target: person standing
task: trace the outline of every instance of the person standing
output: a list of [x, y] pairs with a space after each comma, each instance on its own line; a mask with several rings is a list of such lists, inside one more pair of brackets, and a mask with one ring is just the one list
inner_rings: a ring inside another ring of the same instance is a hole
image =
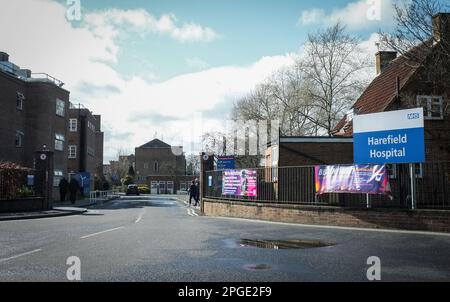
[[69, 184], [66, 178], [64, 176], [60, 181], [59, 185], [60, 199], [61, 202], [65, 202], [66, 197], [68, 190]]
[[195, 202], [196, 201], [197, 195], [197, 187], [194, 180], [192, 180], [189, 190], [189, 206], [191, 206], [192, 200], [193, 197]]
[[77, 191], [80, 190], [79, 182], [74, 178], [76, 177], [72, 177], [72, 178], [70, 181], [69, 186], [70, 200], [72, 204], [76, 204], [75, 203], [77, 196]]

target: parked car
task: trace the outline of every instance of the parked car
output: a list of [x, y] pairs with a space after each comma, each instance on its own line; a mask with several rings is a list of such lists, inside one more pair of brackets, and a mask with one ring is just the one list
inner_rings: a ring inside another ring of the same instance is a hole
[[138, 187], [140, 195], [141, 194], [150, 194], [150, 189], [148, 185], [139, 185]]
[[139, 189], [137, 185], [133, 184], [131, 184], [127, 186], [126, 196], [127, 195], [140, 195]]

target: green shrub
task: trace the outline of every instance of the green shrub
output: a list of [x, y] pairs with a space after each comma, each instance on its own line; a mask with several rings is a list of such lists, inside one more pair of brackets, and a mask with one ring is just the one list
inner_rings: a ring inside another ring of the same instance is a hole
[[17, 195], [20, 197], [29, 197], [34, 195], [34, 194], [33, 190], [26, 186], [21, 186], [17, 191]]

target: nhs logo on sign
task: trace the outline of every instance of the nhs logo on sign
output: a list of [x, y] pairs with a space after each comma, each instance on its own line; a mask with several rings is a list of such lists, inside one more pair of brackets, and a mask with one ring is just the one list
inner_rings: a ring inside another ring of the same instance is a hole
[[425, 161], [424, 129], [423, 108], [416, 108], [414, 109], [402, 110], [355, 116], [353, 120], [354, 136], [354, 160], [356, 164], [376, 164], [399, 163], [419, 163]]
[[407, 116], [407, 118], [411, 120], [412, 119], [420, 119], [420, 113], [416, 112], [417, 113], [409, 113]]

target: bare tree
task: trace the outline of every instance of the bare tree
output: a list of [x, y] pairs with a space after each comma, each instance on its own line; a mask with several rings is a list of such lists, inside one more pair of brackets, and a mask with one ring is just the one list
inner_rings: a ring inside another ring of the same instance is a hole
[[279, 110], [278, 112], [279, 116], [281, 135], [287, 135], [291, 136], [302, 135], [307, 135], [314, 134], [313, 125], [310, 120], [311, 110], [311, 100], [309, 92], [306, 86], [307, 82], [304, 77], [304, 74], [300, 68], [299, 70], [298, 65], [289, 68], [285, 68], [278, 71], [268, 80], [270, 83], [270, 95], [277, 103]]
[[306, 54], [305, 58], [299, 61], [299, 67], [304, 74], [304, 78], [307, 82], [306, 85], [309, 96], [311, 99], [309, 114], [302, 114], [312, 123], [325, 131], [327, 135], [331, 136], [334, 126], [344, 113], [353, 103], [367, 85], [368, 81], [361, 74], [363, 70], [371, 66], [369, 58], [364, 54], [359, 45], [359, 39], [347, 34], [345, 27], [339, 22], [333, 26], [319, 32], [309, 35], [308, 42], [306, 46]]
[[196, 154], [188, 154], [186, 157], [187, 170], [187, 174], [190, 175], [198, 175], [200, 172], [200, 155]]
[[[443, 1], [437, 0], [410, 0], [393, 5], [394, 11], [394, 18], [396, 22], [396, 26], [393, 33], [380, 32], [382, 45], [386, 48], [394, 50], [410, 59], [412, 61], [418, 64], [422, 64], [425, 58], [436, 44], [438, 42], [433, 34], [433, 28], [432, 19], [434, 15], [445, 10], [449, 10], [450, 6], [443, 4]], [[450, 52], [447, 40], [447, 45], [440, 43], [439, 48], [443, 55], [450, 56]], [[420, 51], [410, 51], [418, 45], [425, 45]]]
[[[396, 23], [396, 27], [392, 33], [381, 32], [381, 41], [384, 48], [396, 51], [406, 59], [403, 63], [423, 71], [417, 74], [418, 80], [426, 82], [428, 87], [433, 90], [443, 94], [450, 89], [450, 81], [446, 80], [450, 78], [450, 70], [448, 67], [450, 63], [450, 43], [449, 39], [440, 39], [439, 35], [435, 35], [434, 27], [447, 30], [450, 26], [444, 22], [450, 22], [448, 19], [441, 20], [442, 24], [433, 24], [433, 18], [436, 14], [450, 10], [450, 5], [448, 1], [432, 0], [409, 0], [394, 5], [394, 15]], [[450, 103], [447, 98], [444, 98], [443, 109], [444, 115], [450, 115]], [[417, 100], [411, 96], [402, 96], [403, 101], [412, 105], [417, 105]]]
[[308, 41], [305, 47], [305, 55], [299, 58], [296, 64], [278, 71], [255, 88], [255, 90], [236, 102], [233, 112], [233, 118], [248, 120], [279, 120], [281, 135], [331, 135], [336, 123], [354, 102], [368, 84], [368, 78], [360, 75], [363, 70], [372, 66], [369, 59], [360, 48], [358, 39], [347, 34], [344, 26], [338, 23], [333, 26], [322, 31], [309, 35]]

